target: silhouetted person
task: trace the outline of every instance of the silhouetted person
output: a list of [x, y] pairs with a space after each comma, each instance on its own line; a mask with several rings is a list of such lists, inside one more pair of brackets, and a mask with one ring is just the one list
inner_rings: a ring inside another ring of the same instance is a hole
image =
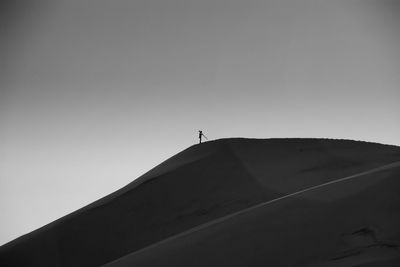
[[199, 141], [200, 145], [202, 142], [202, 138], [203, 136], [206, 140], [208, 138], [205, 136], [201, 130], [199, 130]]

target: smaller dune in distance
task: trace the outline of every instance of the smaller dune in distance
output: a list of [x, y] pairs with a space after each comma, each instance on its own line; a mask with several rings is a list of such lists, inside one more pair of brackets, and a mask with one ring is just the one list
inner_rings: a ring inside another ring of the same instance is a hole
[[233, 138], [212, 141], [192, 146], [167, 160], [121, 189], [87, 206], [0, 247], [0, 266], [246, 266], [310, 266], [331, 267], [364, 266], [371, 267], [400, 266], [400, 147], [359, 141], [324, 139], [255, 139]]

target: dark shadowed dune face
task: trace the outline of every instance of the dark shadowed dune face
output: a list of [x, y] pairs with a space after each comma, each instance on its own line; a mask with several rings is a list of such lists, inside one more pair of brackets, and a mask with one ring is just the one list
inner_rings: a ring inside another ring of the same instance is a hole
[[[136, 266], [399, 266], [400, 248], [400, 163], [400, 147], [344, 140], [302, 139], [224, 139], [193, 146], [171, 158], [116, 192], [52, 223], [0, 247], [0, 266], [6, 266]], [[379, 168], [392, 163], [396, 163], [384, 168]]]

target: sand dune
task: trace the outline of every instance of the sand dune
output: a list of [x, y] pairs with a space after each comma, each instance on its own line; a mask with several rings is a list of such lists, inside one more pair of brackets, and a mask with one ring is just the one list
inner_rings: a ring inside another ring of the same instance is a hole
[[166, 161], [120, 190], [50, 224], [0, 247], [0, 263], [5, 266], [127, 266], [362, 266], [399, 266], [400, 216], [399, 175], [400, 147], [344, 140], [312, 139], [224, 139], [193, 146]]

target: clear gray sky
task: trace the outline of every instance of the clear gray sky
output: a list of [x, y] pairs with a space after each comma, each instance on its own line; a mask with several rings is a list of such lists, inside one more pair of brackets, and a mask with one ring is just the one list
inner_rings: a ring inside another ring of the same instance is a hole
[[212, 139], [228, 137], [320, 137], [353, 139], [400, 145], [400, 23], [400, 1], [336, 0], [278, 0], [272, 1], [250, 0], [112, 0], [64, 0], [3, 0], [0, 5], [0, 227], [0, 245], [73, 211], [123, 186], [169, 157], [197, 142], [197, 132], [200, 128]]

